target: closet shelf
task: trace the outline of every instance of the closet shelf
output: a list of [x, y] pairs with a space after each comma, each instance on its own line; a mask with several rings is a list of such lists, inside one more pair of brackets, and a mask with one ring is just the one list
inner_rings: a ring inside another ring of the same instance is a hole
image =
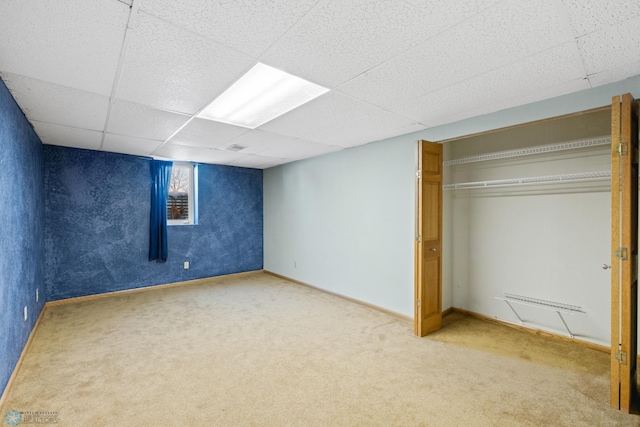
[[555, 175], [528, 177], [470, 182], [447, 184], [443, 185], [443, 190], [454, 190], [469, 189], [488, 188], [520, 185], [533, 184], [556, 184], [580, 181], [599, 180], [609, 179], [611, 176], [611, 171], [597, 171], [595, 172], [576, 173]]
[[611, 141], [610, 135], [604, 137], [592, 138], [573, 141], [550, 145], [539, 146], [515, 150], [505, 151], [470, 157], [452, 160], [443, 161], [444, 166], [449, 166], [463, 164], [486, 161], [540, 154], [568, 150], [605, 145], [609, 145]]

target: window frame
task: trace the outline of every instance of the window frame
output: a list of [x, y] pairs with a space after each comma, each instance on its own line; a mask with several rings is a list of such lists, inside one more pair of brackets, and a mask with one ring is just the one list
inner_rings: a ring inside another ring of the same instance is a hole
[[[196, 164], [184, 162], [174, 162], [172, 166], [172, 175], [174, 170], [173, 168], [186, 169], [188, 170], [187, 177], [188, 175], [188, 189], [187, 193], [188, 203], [187, 202], [188, 216], [186, 219], [171, 219], [167, 216], [167, 226], [184, 225], [193, 225], [197, 224], [197, 169]], [[170, 185], [167, 191], [167, 205], [169, 202], [169, 196], [168, 196]]]

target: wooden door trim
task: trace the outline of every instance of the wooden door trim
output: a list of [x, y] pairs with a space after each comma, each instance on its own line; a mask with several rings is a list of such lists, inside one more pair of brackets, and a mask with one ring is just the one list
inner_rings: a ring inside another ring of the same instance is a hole
[[611, 406], [619, 410], [620, 396], [620, 367], [615, 355], [619, 352], [620, 332], [620, 284], [619, 280], [620, 270], [619, 260], [616, 255], [617, 248], [621, 246], [620, 235], [620, 180], [616, 178], [620, 175], [620, 157], [617, 152], [617, 148], [620, 142], [621, 105], [618, 97], [613, 97], [612, 102], [611, 167], [612, 173], [611, 206], [611, 317], [611, 353], [610, 357], [611, 371]]
[[417, 144], [417, 156], [416, 179], [414, 182], [416, 183], [416, 219], [414, 241], [414, 299], [413, 303], [414, 307], [414, 331], [415, 335], [420, 336], [420, 311], [418, 303], [420, 292], [419, 286], [422, 282], [423, 273], [421, 260], [423, 255], [422, 248], [418, 237], [422, 235], [422, 216], [423, 212], [422, 207], [422, 182], [420, 173], [422, 165], [422, 139]]

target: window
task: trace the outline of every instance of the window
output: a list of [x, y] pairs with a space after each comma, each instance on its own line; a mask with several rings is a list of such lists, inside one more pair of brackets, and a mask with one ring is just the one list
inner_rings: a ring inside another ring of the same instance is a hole
[[174, 162], [172, 169], [167, 202], [167, 225], [174, 225], [197, 224], [197, 203], [196, 199], [197, 193], [196, 189], [197, 177], [195, 165], [191, 164]]

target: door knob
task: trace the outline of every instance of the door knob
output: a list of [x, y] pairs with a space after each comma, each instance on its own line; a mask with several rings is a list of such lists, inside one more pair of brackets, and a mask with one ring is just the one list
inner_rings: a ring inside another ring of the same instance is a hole
[[432, 251], [434, 252], [438, 250], [435, 248], [431, 248], [431, 252]]
[[611, 268], [611, 265], [603, 264], [602, 267], [602, 269], [606, 270]]

